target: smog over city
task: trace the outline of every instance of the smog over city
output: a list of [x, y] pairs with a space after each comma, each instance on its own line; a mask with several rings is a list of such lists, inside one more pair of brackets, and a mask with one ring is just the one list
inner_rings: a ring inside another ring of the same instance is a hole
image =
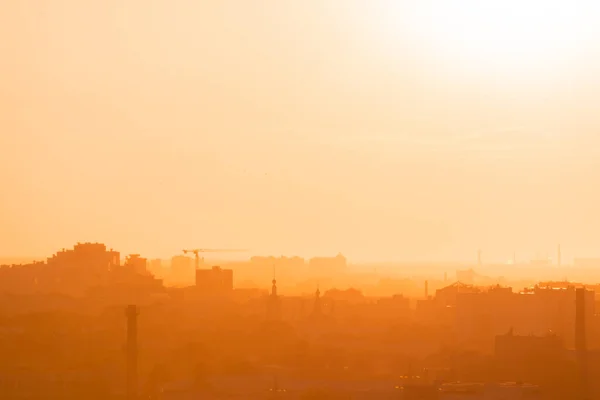
[[0, 399], [178, 400], [197, 399], [600, 400], [600, 294], [600, 100], [600, 3], [581, 0], [361, 0], [196, 1], [0, 0], [0, 370]]

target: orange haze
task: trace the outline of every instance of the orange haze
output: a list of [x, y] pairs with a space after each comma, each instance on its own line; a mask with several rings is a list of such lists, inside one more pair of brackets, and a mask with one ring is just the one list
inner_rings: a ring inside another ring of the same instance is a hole
[[515, 251], [524, 259], [540, 252], [552, 255], [557, 244], [563, 244], [563, 259], [598, 255], [596, 236], [600, 220], [600, 135], [600, 81], [597, 45], [598, 33], [590, 22], [585, 43], [556, 63], [503, 73], [440, 60], [439, 49], [426, 45], [408, 30], [408, 17], [396, 8], [395, 28], [380, 29], [389, 2], [319, 1], [242, 2], [238, 1], [30, 1], [4, 1], [0, 5], [0, 177], [2, 196], [0, 211], [0, 256], [43, 256], [75, 241], [101, 241], [127, 252], [165, 258], [189, 246], [250, 248], [255, 254], [334, 255], [341, 251], [352, 260], [475, 260], [477, 248], [482, 248], [488, 259], [507, 261]]

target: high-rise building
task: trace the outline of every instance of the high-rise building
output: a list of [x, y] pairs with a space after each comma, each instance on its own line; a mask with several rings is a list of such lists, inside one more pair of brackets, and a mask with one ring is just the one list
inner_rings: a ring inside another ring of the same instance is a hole
[[105, 245], [100, 243], [77, 243], [72, 250], [62, 250], [46, 260], [49, 266], [59, 266], [63, 269], [67, 269], [74, 268], [97, 272], [106, 272], [120, 266], [120, 253], [112, 250], [107, 250]]
[[130, 269], [134, 272], [141, 275], [145, 275], [148, 273], [147, 266], [147, 259], [142, 257], [138, 254], [134, 254], [127, 256], [124, 266]]
[[199, 269], [195, 271], [196, 275], [196, 287], [201, 293], [208, 294], [223, 294], [230, 293], [233, 289], [233, 271], [229, 269], [223, 269], [219, 266], [215, 266], [211, 269]]
[[75, 295], [81, 295], [90, 287], [107, 284], [109, 280], [110, 273], [120, 269], [120, 253], [112, 250], [108, 250], [104, 244], [98, 243], [77, 243], [72, 250], [61, 250], [47, 260], [47, 267], [36, 278], [41, 290], [42, 289]]

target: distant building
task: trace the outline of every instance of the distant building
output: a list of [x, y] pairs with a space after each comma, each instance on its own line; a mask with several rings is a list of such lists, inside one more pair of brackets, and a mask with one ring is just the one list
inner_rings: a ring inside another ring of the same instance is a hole
[[259, 256], [255, 256], [250, 258], [250, 266], [244, 266], [243, 269], [238, 272], [241, 274], [248, 274], [256, 279], [264, 279], [268, 277], [272, 277], [275, 269], [277, 276], [287, 279], [292, 279], [306, 275], [306, 264], [304, 259], [299, 257], [287, 257], [283, 256], [279, 257], [267, 256], [269, 257]]
[[559, 336], [551, 334], [544, 336], [535, 336], [531, 335], [521, 336], [514, 335], [511, 330], [507, 334], [495, 336], [494, 354], [497, 359], [510, 365], [529, 362], [531, 360], [547, 359], [548, 360], [556, 360], [561, 358], [565, 351], [564, 342]]
[[[539, 285], [529, 292], [534, 294], [537, 299], [535, 310], [530, 315], [535, 318], [539, 325], [539, 330], [551, 331], [564, 338], [567, 348], [573, 348], [575, 344], [576, 298], [576, 290], [575, 286], [559, 287], [549, 285], [545, 286]], [[591, 290], [585, 290], [584, 294], [585, 310], [585, 325], [586, 335], [589, 339], [593, 334], [593, 327], [592, 323], [595, 313], [595, 292]]]
[[77, 243], [72, 250], [63, 249], [47, 259], [46, 263], [41, 262], [4, 268], [0, 268], [0, 291], [9, 293], [28, 294], [57, 294], [73, 296], [84, 296], [93, 294], [104, 301], [108, 300], [115, 301], [123, 294], [139, 298], [150, 293], [160, 292], [163, 288], [161, 281], [154, 279], [146, 270], [146, 259], [136, 255], [132, 255], [127, 258], [124, 265], [120, 266], [120, 253], [112, 250], [108, 250], [104, 244], [96, 243]]
[[105, 245], [100, 243], [77, 243], [72, 250], [62, 250], [46, 260], [49, 266], [59, 266], [64, 269], [67, 268], [84, 268], [90, 271], [105, 272], [120, 266], [120, 253], [112, 250], [107, 250]]
[[480, 293], [481, 290], [478, 287], [458, 281], [453, 284], [437, 290], [435, 296], [436, 302], [440, 304], [440, 306], [456, 306], [457, 302], [457, 298], [459, 294], [472, 293]]
[[211, 269], [200, 269], [196, 270], [196, 287], [201, 293], [208, 294], [223, 294], [230, 293], [233, 289], [233, 271], [229, 269], [223, 269], [219, 266], [215, 266]]
[[120, 266], [120, 253], [112, 250], [108, 250], [104, 244], [98, 243], [77, 243], [72, 250], [61, 250], [47, 260], [47, 266], [38, 272], [34, 279], [39, 291], [49, 290], [76, 295], [82, 295], [89, 287], [94, 286], [108, 284], [109, 273], [118, 270]]
[[341, 254], [336, 255], [338, 256], [332, 257], [316, 257], [309, 260], [309, 271], [312, 276], [325, 277], [333, 277], [344, 274], [346, 272], [347, 264], [347, 259]]
[[147, 266], [147, 259], [142, 257], [138, 254], [132, 254], [127, 257], [125, 261], [124, 267], [131, 269], [134, 272], [141, 275], [145, 275], [148, 273]]
[[256, 288], [237, 288], [233, 290], [233, 291], [230, 297], [233, 300], [240, 303], [245, 303], [254, 300], [261, 299], [268, 296], [268, 290], [264, 289]]
[[360, 290], [353, 288], [344, 289], [344, 290], [334, 288], [326, 291], [324, 295], [326, 297], [331, 298], [337, 301], [345, 301], [353, 303], [361, 303], [365, 301], [364, 294]]
[[394, 295], [394, 296], [385, 298], [381, 298], [377, 301], [378, 309], [385, 315], [393, 315], [397, 317], [408, 317], [410, 314], [410, 299], [401, 295]]
[[[516, 335], [525, 335], [544, 336], [551, 332], [562, 338], [567, 348], [573, 348], [575, 344], [575, 287], [563, 282], [556, 282], [542, 284], [515, 294], [510, 288], [494, 287], [469, 291], [467, 286], [454, 293], [446, 293], [446, 301], [436, 298], [439, 307], [452, 304], [455, 308], [455, 328], [459, 342], [471, 349], [488, 352], [493, 349], [494, 337], [513, 329]], [[588, 337], [593, 337], [595, 306], [595, 292], [588, 289], [585, 293], [586, 332]], [[455, 302], [451, 302], [454, 296]]]

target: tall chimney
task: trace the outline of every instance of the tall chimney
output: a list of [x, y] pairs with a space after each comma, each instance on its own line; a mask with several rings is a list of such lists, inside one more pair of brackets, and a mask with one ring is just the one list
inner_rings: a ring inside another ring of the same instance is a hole
[[557, 267], [561, 268], [561, 247], [559, 243], [557, 250]]
[[585, 300], [586, 288], [576, 288], [576, 316], [575, 337], [580, 379], [580, 400], [588, 400], [587, 385], [588, 372], [587, 365], [586, 329], [585, 310]]
[[126, 351], [127, 355], [126, 378], [126, 386], [127, 400], [137, 400], [137, 381], [138, 367], [137, 363], [138, 361], [137, 357], [138, 353], [137, 344], [137, 323], [138, 309], [136, 305], [129, 305], [126, 310], [127, 324], [127, 346]]
[[585, 288], [576, 288], [576, 325], [575, 329], [576, 339], [576, 349], [578, 352], [582, 352], [586, 351], [585, 322]]

